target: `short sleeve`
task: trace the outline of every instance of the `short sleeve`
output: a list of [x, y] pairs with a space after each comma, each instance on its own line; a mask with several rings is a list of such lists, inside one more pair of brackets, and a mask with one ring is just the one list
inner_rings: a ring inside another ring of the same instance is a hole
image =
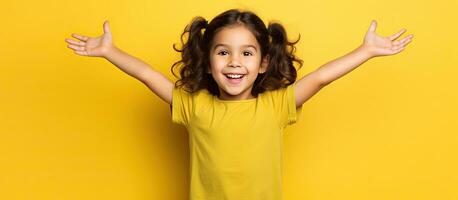
[[172, 91], [172, 107], [171, 105], [172, 111], [172, 122], [177, 124], [181, 124], [182, 125], [187, 126], [193, 109], [193, 102], [192, 95], [181, 87], [174, 87]]
[[301, 115], [302, 111], [302, 105], [296, 108], [295, 95], [295, 82], [285, 88], [281, 88], [270, 92], [271, 98], [272, 96], [273, 109], [277, 118], [280, 127], [283, 128], [289, 125], [296, 123], [299, 119]]

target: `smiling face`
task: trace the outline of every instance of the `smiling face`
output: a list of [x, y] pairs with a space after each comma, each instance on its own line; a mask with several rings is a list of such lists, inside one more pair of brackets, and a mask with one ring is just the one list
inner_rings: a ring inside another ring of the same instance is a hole
[[241, 100], [255, 98], [250, 94], [254, 83], [259, 73], [265, 73], [267, 66], [267, 61], [265, 58], [261, 64], [261, 51], [260, 46], [255, 37], [246, 27], [239, 25], [234, 26], [225, 27], [215, 34], [210, 50], [210, 59], [211, 71], [207, 71], [207, 73], [211, 73], [219, 88], [219, 98], [223, 100]]

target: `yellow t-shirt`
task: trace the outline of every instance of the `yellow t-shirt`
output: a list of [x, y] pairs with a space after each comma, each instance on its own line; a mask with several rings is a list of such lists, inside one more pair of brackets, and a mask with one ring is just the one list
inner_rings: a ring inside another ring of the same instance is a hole
[[190, 200], [279, 200], [283, 199], [282, 188], [282, 163], [283, 143], [282, 132], [285, 127], [296, 122], [303, 106], [296, 108], [295, 104], [294, 83], [287, 87], [259, 94], [257, 98], [244, 100], [222, 100], [210, 93], [205, 89], [201, 89], [192, 95], [182, 89], [173, 88], [172, 111], [172, 122], [186, 126], [188, 131], [190, 147]]

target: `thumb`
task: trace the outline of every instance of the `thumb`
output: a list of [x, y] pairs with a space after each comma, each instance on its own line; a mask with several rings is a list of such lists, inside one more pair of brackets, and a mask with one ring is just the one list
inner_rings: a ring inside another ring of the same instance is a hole
[[370, 32], [374, 32], [376, 30], [377, 22], [374, 20], [372, 20], [371, 23], [369, 30]]
[[108, 20], [106, 20], [103, 25], [104, 34], [105, 33], [111, 33], [109, 26], [109, 24]]

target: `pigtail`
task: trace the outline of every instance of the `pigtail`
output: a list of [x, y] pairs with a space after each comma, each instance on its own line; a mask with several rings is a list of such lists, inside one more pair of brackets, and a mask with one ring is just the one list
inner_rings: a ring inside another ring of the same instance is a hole
[[302, 67], [303, 61], [295, 56], [294, 53], [296, 49], [294, 45], [300, 40], [300, 33], [298, 39], [294, 42], [290, 42], [287, 40], [287, 36], [286, 32], [284, 28], [281, 24], [277, 23], [269, 23], [267, 30], [270, 37], [268, 52], [269, 57], [269, 65], [270, 69], [266, 71], [265, 77], [270, 77], [264, 81], [259, 82], [267, 89], [277, 89], [279, 86], [284, 87], [291, 84], [295, 82], [297, 75], [297, 71], [293, 63], [296, 62], [299, 64], [299, 68]]
[[[179, 69], [181, 79], [179, 79], [175, 84], [176, 88], [177, 87], [184, 85], [189, 92], [193, 92], [201, 88], [198, 88], [204, 80], [205, 70], [207, 65], [208, 59], [204, 54], [205, 50], [205, 46], [203, 43], [203, 34], [202, 29], [205, 29], [209, 23], [202, 17], [198, 16], [193, 19], [190, 24], [186, 26], [181, 36], [182, 49], [177, 49], [173, 44], [173, 49], [178, 52], [181, 52], [181, 59], [173, 64], [171, 70], [173, 75], [176, 77], [178, 76], [174, 73], [174, 68], [178, 66], [182, 66]], [[184, 40], [186, 33], [188, 37], [186, 43]]]

